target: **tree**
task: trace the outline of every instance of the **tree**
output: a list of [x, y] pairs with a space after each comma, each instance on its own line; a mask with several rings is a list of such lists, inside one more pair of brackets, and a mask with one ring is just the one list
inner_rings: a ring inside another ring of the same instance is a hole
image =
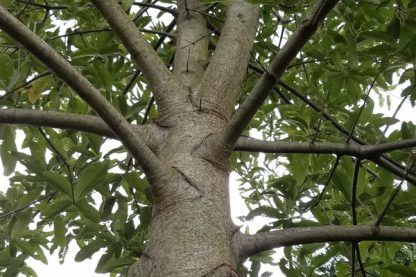
[[[36, 275], [24, 262], [28, 256], [46, 262], [44, 250], [57, 251], [63, 259], [70, 241], [75, 240], [81, 248], [76, 257], [77, 262], [87, 259], [100, 249], [106, 249], [97, 266], [97, 271], [132, 276], [258, 276], [261, 262], [269, 262], [272, 249], [284, 246], [284, 256], [278, 265], [287, 276], [415, 276], [414, 247], [416, 232], [414, 226], [416, 183], [415, 159], [416, 129], [412, 122], [401, 122], [401, 128], [389, 128], [398, 122], [396, 115], [406, 100], [414, 106], [416, 98], [415, 81], [416, 2], [407, 0], [338, 1], [334, 0], [303, 1], [299, 0], [206, 2], [197, 0], [135, 2], [130, 0], [54, 1], [2, 0], [0, 8], [0, 38], [2, 51], [0, 55], [1, 123], [1, 155], [5, 175], [10, 175], [10, 187], [0, 196], [1, 228], [0, 272], [5, 276]], [[272, 221], [255, 234], [246, 233], [231, 220], [228, 188], [230, 171], [238, 173], [243, 194], [250, 211], [245, 220], [267, 215]], [[392, 117], [374, 112], [376, 93], [381, 104], [390, 98], [383, 93], [398, 86], [402, 88], [401, 101]], [[119, 140], [123, 145], [104, 152], [103, 145], [110, 138]], [[24, 138], [21, 147], [16, 145], [16, 127]], [[15, 171], [17, 162], [26, 167], [24, 172]], [[246, 259], [251, 259], [251, 267], [242, 265]]]

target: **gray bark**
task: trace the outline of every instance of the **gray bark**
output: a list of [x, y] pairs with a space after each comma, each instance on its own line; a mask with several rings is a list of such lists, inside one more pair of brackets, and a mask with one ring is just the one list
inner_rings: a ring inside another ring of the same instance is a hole
[[147, 79], [157, 102], [159, 106], [159, 114], [169, 113], [169, 108], [174, 106], [175, 102], [180, 100], [175, 97], [177, 92], [181, 91], [182, 86], [169, 70], [168, 70], [155, 51], [145, 39], [140, 32], [134, 23], [130, 20], [126, 14], [115, 0], [93, 0], [94, 5], [98, 8], [130, 53], [133, 59], [140, 68]]
[[204, 11], [199, 0], [179, 0], [178, 3], [177, 30], [176, 49], [174, 63], [174, 72], [178, 77], [187, 89], [187, 93], [190, 94], [202, 77], [204, 73], [204, 68], [207, 62], [208, 56], [208, 45], [210, 33], [208, 33], [207, 24], [204, 16], [200, 13]]
[[[210, 148], [203, 146], [194, 151], [209, 134], [215, 131], [225, 123], [213, 115], [196, 112], [186, 115], [180, 113], [173, 116], [180, 124], [170, 128], [166, 140], [160, 145], [156, 151], [157, 156], [166, 164], [178, 173], [175, 177], [166, 181], [153, 191], [154, 199], [152, 214], [150, 238], [144, 255], [131, 270], [132, 276], [234, 276], [229, 274], [235, 272], [238, 261], [230, 246], [231, 238], [237, 230], [231, 222], [228, 192], [228, 172], [226, 164], [211, 162], [215, 159], [206, 159], [212, 153]], [[216, 160], [226, 162], [225, 158]], [[218, 272], [229, 272], [224, 275]]]
[[244, 235], [238, 234], [234, 239], [234, 244], [241, 259], [246, 258], [260, 252], [278, 247], [324, 242], [339, 241], [359, 242], [365, 240], [401, 241], [410, 242], [416, 241], [416, 228], [411, 228], [386, 226], [382, 227], [377, 227], [373, 225], [335, 226], [335, 224], [330, 226], [308, 227], [294, 228], [262, 233], [258, 233], [254, 235]]

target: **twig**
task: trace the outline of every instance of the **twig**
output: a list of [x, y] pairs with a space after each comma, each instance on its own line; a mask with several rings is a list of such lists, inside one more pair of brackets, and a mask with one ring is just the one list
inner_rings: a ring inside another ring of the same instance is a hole
[[327, 179], [325, 184], [324, 187], [319, 195], [318, 199], [313, 203], [311, 207], [305, 210], [306, 211], [311, 209], [317, 206], [321, 200], [325, 193], [325, 192], [329, 185], [330, 181], [331, 180], [333, 175], [335, 172], [340, 161], [341, 155], [337, 155], [334, 165], [333, 165], [328, 178]]
[[176, 15], [177, 13], [178, 12], [174, 9], [159, 5], [158, 5], [151, 3], [146, 3], [134, 2], [133, 5], [139, 6], [152, 8], [167, 12], [173, 15]]
[[[142, 7], [137, 13], [133, 19], [132, 21], [135, 22], [150, 8], [148, 7]], [[147, 3], [154, 4], [158, 2], [158, 0], [153, 0], [155, 1], [149, 0], [145, 0], [147, 1], [143, 3]]]
[[[83, 30], [75, 31], [61, 35], [53, 36], [47, 39], [47, 41], [55, 40], [55, 39], [73, 36], [77, 35], [92, 34], [92, 33], [107, 32], [112, 31], [112, 29], [108, 27], [104, 28], [87, 30]], [[175, 37], [171, 34], [166, 32], [154, 30], [146, 29], [141, 28], [140, 31], [146, 33], [157, 34], [166, 37], [174, 38]]]
[[310, 60], [294, 63], [288, 66], [288, 69], [294, 67], [301, 65], [304, 65], [312, 63], [323, 62], [329, 61], [332, 59], [313, 59], [315, 60]]
[[6, 91], [6, 93], [0, 97], [0, 101], [1, 100], [6, 97], [10, 94], [11, 94], [17, 91], [22, 88], [26, 87], [35, 81], [41, 78], [51, 75], [51, 72], [47, 71], [42, 73], [41, 73], [34, 77], [28, 81], [21, 85], [20, 85], [12, 90], [8, 91]]
[[38, 127], [38, 129], [43, 138], [45, 139], [48, 144], [63, 163], [66, 168], [68, 172], [68, 175], [71, 186], [72, 201], [75, 201], [74, 188], [73, 172], [72, 172], [71, 168], [64, 157], [63, 156], [57, 148], [56, 148], [47, 135], [41, 127]]
[[49, 198], [54, 196], [59, 192], [55, 191], [40, 197], [39, 198], [32, 201], [22, 207], [8, 212], [4, 214], [0, 215], [0, 219], [2, 219], [15, 214], [16, 213], [20, 212], [28, 208], [34, 204], [35, 204], [47, 198]]
[[[403, 97], [392, 116], [392, 118], [394, 118], [396, 117], [398, 113], [405, 101], [412, 91], [416, 85], [415, 83], [412, 87], [412, 89], [409, 89]], [[384, 129], [381, 136], [381, 141], [385, 136], [386, 134], [388, 129], [391, 125], [389, 124], [387, 124]]]
[[346, 140], [346, 143], [348, 143], [351, 139], [354, 133], [354, 131], [357, 125], [363, 110], [365, 107], [369, 98], [370, 93], [378, 77], [378, 74], [374, 79], [370, 86], [366, 95], [363, 102], [361, 107], [350, 132]]
[[355, 164], [353, 176], [352, 191], [351, 200], [352, 220], [353, 225], [357, 225], [357, 219], [356, 204], [357, 200], [356, 198], [358, 182], [358, 178], [361, 161], [360, 159], [356, 159], [355, 162]]
[[70, 179], [71, 184], [73, 185], [73, 173], [70, 166], [69, 165], [66, 160], [57, 148], [56, 148], [47, 135], [41, 127], [38, 127], [38, 129], [40, 133], [45, 140], [52, 149], [53, 151], [63, 163], [67, 170], [68, 175]]
[[359, 249], [359, 244], [355, 242], [353, 242], [357, 244], [356, 249], [356, 255], [359, 265], [362, 277], [366, 277], [366, 272], [361, 256], [360, 247]]
[[60, 5], [53, 6], [46, 4], [42, 4], [36, 3], [29, 1], [17, 0], [16, 2], [22, 3], [23, 4], [37, 7], [48, 10], [58, 10], [67, 9], [68, 7], [63, 5], [59, 6]]
[[154, 97], [152, 96], [146, 108], [144, 116], [142, 121], [142, 125], [143, 125], [147, 122], [148, 116], [153, 105], [154, 101]]
[[352, 241], [351, 248], [351, 277], [355, 277], [355, 267], [356, 259], [355, 254], [356, 256], [356, 251], [357, 243], [353, 242]]
[[322, 104], [320, 115], [316, 129], [316, 131], [310, 143], [313, 145], [318, 136], [323, 119], [323, 114], [325, 111], [327, 102], [329, 101], [330, 91], [327, 91], [326, 94], [326, 96]]
[[383, 219], [395, 198], [396, 198], [401, 189], [402, 184], [403, 184], [406, 177], [412, 169], [414, 165], [416, 160], [415, 161], [414, 157], [411, 165], [410, 168], [406, 169], [406, 173], [405, 175], [400, 182], [396, 187], [390, 197], [387, 203], [382, 212], [374, 224], [374, 227], [378, 228], [380, 225]]

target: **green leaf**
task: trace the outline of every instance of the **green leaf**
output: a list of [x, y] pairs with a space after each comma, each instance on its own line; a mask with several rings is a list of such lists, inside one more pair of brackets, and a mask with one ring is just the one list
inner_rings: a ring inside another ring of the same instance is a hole
[[402, 122], [401, 128], [402, 138], [405, 139], [409, 139], [416, 138], [416, 126], [411, 122]]
[[7, 248], [0, 250], [0, 267], [7, 267], [13, 262], [14, 258], [12, 256], [11, 258], [10, 252], [8, 248]]
[[358, 83], [354, 80], [350, 78], [346, 79], [346, 85], [347, 93], [356, 101], [360, 98], [362, 90]]
[[121, 2], [121, 6], [124, 7], [122, 8], [126, 10], [131, 7], [131, 6], [134, 2], [134, 0], [122, 0]]
[[130, 172], [123, 175], [123, 179], [127, 182], [128, 185], [134, 188], [139, 192], [144, 192], [149, 186], [148, 182], [147, 181], [140, 178], [140, 174], [137, 172]]
[[116, 231], [122, 231], [124, 230], [128, 215], [128, 211], [127, 202], [126, 198], [120, 195], [117, 198], [117, 203], [118, 207], [113, 216], [113, 220], [111, 224], [112, 228]]
[[291, 163], [291, 173], [292, 173], [297, 185], [298, 186], [302, 185], [307, 175], [308, 171], [309, 161], [308, 156], [302, 155], [304, 154], [294, 154]]
[[11, 238], [18, 238], [22, 236], [24, 230], [28, 230], [29, 228], [29, 224], [32, 220], [32, 211], [33, 210], [29, 209], [15, 215], [12, 221], [9, 225], [9, 228], [11, 228], [10, 233]]
[[[12, 77], [14, 73], [14, 66], [13, 61], [10, 57], [10, 56], [4, 53], [0, 53], [0, 65], [1, 63], [0, 70], [0, 90], [4, 90], [9, 89], [10, 83], [12, 79]], [[12, 1], [8, 0], [1, 0], [0, 5], [6, 6], [10, 5]]]
[[39, 245], [26, 241], [19, 239], [15, 240], [13, 240], [14, 244], [24, 253], [34, 258], [35, 259], [40, 261], [47, 265], [48, 263], [46, 257], [43, 252], [43, 251]]
[[1, 277], [17, 277], [20, 272], [21, 267], [25, 266], [24, 265], [24, 261], [21, 259], [16, 259], [8, 266], [3, 276]]
[[0, 5], [5, 7], [7, 8], [12, 5], [15, 0], [0, 0]]
[[268, 206], [261, 206], [256, 208], [255, 209], [250, 211], [248, 215], [246, 216], [246, 220], [252, 220], [254, 217], [262, 215], [265, 215], [272, 218], [281, 218], [285, 216], [277, 211], [279, 210]]
[[80, 250], [76, 255], [75, 257], [75, 261], [80, 262], [91, 257], [93, 254], [97, 252], [102, 248], [106, 246], [106, 243], [102, 241], [100, 241], [94, 240], [96, 241], [93, 241], [87, 245], [83, 246]]
[[61, 216], [57, 216], [54, 220], [54, 237], [56, 241], [59, 246], [64, 247], [66, 244], [66, 240], [65, 236], [66, 230], [64, 221], [62, 217]]
[[115, 203], [117, 198], [112, 196], [104, 200], [100, 208], [101, 216], [102, 220], [106, 220], [110, 219], [111, 214]]
[[28, 99], [30, 103], [35, 103], [39, 98], [45, 87], [49, 82], [48, 78], [44, 78], [41, 78], [32, 83], [28, 90], [27, 91], [28, 95]]
[[41, 210], [42, 215], [46, 218], [44, 219], [52, 218], [57, 215], [59, 214], [69, 207], [72, 203], [72, 201], [68, 199], [61, 199], [56, 201], [51, 204], [46, 206], [46, 208]]
[[22, 274], [23, 274], [27, 277], [36, 277], [38, 276], [34, 270], [31, 267], [25, 266], [20, 269]]
[[89, 134], [86, 134], [88, 138], [92, 148], [94, 152], [98, 157], [100, 153], [100, 149], [104, 140], [103, 137], [93, 134], [87, 133]]
[[96, 209], [85, 200], [81, 200], [83, 201], [80, 201], [75, 204], [81, 214], [82, 215], [86, 218], [96, 223], [100, 222], [101, 219], [100, 214]]
[[400, 36], [401, 26], [400, 19], [396, 16], [394, 16], [388, 25], [386, 31], [388, 33], [395, 39], [398, 39]]
[[116, 258], [113, 256], [111, 256], [108, 260], [101, 264], [99, 264], [100, 267], [97, 266], [96, 271], [98, 273], [105, 273], [113, 271], [115, 269], [122, 267], [131, 265], [134, 261], [135, 260], [130, 257], [125, 256], [127, 257]]
[[105, 179], [107, 175], [109, 164], [108, 160], [104, 162], [97, 162], [91, 164], [83, 170], [74, 189], [75, 201], [81, 199], [87, 195], [95, 188], [101, 185]]
[[386, 269], [387, 269], [393, 273], [396, 273], [402, 275], [400, 276], [405, 276], [412, 277], [416, 276], [416, 270], [412, 269], [407, 266], [399, 264], [392, 264], [386, 267]]
[[105, 65], [101, 61], [97, 60], [93, 62], [93, 65], [98, 76], [98, 78], [103, 86], [105, 87], [106, 92], [111, 92], [112, 84], [112, 78]]
[[4, 140], [0, 146], [0, 153], [3, 166], [3, 175], [8, 176], [14, 172], [16, 165], [16, 159], [13, 155], [12, 153], [16, 151], [15, 136], [15, 132], [13, 128], [9, 126], [6, 126], [3, 130], [3, 137], [0, 139]]
[[150, 224], [151, 218], [151, 208], [148, 206], [140, 209], [140, 227], [143, 229], [147, 229]]
[[72, 199], [72, 187], [70, 183], [67, 178], [58, 173], [46, 171], [42, 173], [48, 183], [55, 189], [60, 192], [64, 193]]

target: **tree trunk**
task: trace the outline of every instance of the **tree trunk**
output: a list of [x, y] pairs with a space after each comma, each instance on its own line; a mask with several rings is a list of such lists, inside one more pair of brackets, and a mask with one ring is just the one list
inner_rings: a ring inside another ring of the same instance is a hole
[[146, 250], [140, 259], [130, 270], [130, 276], [237, 276], [237, 259], [231, 247], [232, 236], [239, 229], [233, 225], [230, 214], [228, 184], [229, 174], [226, 156], [222, 157], [215, 156], [205, 140], [226, 123], [214, 115], [203, 113], [197, 109], [171, 118], [160, 124], [174, 127], [168, 127], [165, 142], [156, 149], [157, 156], [172, 169], [176, 172], [175, 177], [153, 186], [158, 188], [153, 193], [153, 203], [150, 236]]

